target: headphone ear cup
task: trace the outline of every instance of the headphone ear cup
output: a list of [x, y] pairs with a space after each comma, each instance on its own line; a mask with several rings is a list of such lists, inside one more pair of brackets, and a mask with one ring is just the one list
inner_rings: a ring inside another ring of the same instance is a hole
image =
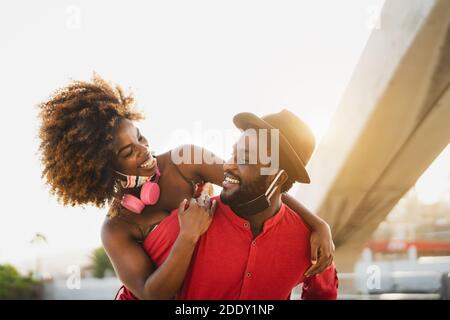
[[140, 199], [130, 194], [125, 194], [122, 199], [121, 204], [124, 207], [130, 211], [134, 213], [138, 214], [142, 213], [143, 209], [144, 209], [145, 205]]
[[159, 199], [160, 195], [160, 188], [158, 184], [153, 182], [148, 181], [142, 186], [140, 196], [141, 201], [146, 205], [153, 205], [157, 203]]

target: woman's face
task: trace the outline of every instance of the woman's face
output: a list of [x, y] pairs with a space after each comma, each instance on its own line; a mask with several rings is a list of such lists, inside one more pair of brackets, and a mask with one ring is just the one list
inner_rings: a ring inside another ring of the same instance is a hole
[[148, 142], [146, 138], [140, 134], [139, 129], [132, 124], [131, 120], [123, 119], [119, 124], [114, 141], [114, 153], [113, 164], [115, 170], [127, 175], [144, 176], [151, 176], [155, 174], [157, 169], [156, 162], [156, 158], [153, 158], [150, 152]]

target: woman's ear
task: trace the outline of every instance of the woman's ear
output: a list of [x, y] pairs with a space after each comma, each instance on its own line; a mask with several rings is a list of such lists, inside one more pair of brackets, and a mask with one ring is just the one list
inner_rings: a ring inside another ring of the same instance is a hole
[[123, 177], [115, 171], [113, 171], [113, 176], [115, 180], [120, 180], [125, 181], [124, 177]]
[[112, 172], [113, 176], [115, 180], [125, 181], [127, 180], [126, 176], [125, 176], [115, 169], [115, 165], [113, 164], [110, 168], [110, 169]]

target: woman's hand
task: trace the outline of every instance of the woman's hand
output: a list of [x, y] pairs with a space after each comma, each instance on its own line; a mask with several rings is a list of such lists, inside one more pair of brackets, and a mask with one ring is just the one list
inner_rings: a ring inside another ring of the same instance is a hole
[[335, 250], [335, 246], [333, 242], [330, 228], [328, 224], [324, 223], [321, 227], [312, 231], [310, 236], [311, 256], [312, 266], [306, 271], [305, 276], [312, 276], [319, 273], [323, 272], [326, 268], [332, 264]]
[[180, 203], [179, 208], [178, 215], [180, 227], [180, 232], [179, 236], [183, 237], [183, 238], [196, 243], [202, 234], [206, 232], [210, 225], [217, 205], [216, 200], [211, 201], [209, 197], [200, 200], [192, 199], [189, 201], [186, 199]]

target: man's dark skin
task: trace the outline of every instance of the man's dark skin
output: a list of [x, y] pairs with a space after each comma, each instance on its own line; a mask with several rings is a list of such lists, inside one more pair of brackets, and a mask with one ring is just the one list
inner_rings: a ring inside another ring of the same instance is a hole
[[[235, 202], [235, 194], [239, 192], [239, 188], [245, 187], [248, 184], [253, 184], [257, 181], [263, 183], [259, 189], [260, 192], [254, 191], [253, 196], [255, 198], [265, 192], [276, 175], [266, 176], [264, 180], [260, 179], [260, 170], [263, 166], [259, 163], [250, 165], [246, 163], [242, 164], [233, 163], [235, 159], [231, 159], [224, 164], [225, 176], [229, 176], [240, 181], [240, 184], [236, 185], [225, 185], [221, 194], [221, 198], [224, 203], [229, 205]], [[265, 221], [276, 214], [279, 210], [282, 202], [281, 200], [280, 187], [288, 178], [287, 174], [284, 171], [276, 184], [278, 187], [272, 197], [270, 206], [266, 209], [252, 215], [247, 215], [234, 211], [238, 215], [250, 222], [250, 227], [254, 238], [261, 233]], [[248, 156], [248, 149], [243, 152]], [[238, 153], [234, 150], [233, 157]]]
[[[262, 165], [259, 160], [254, 164], [249, 164], [250, 152], [255, 152], [259, 154], [258, 150], [249, 150], [249, 145], [246, 133], [245, 131], [233, 148], [233, 155], [223, 166], [225, 176], [239, 181], [238, 184], [224, 182], [221, 195], [221, 200], [226, 204], [230, 205], [252, 200], [265, 192], [275, 178], [276, 174], [265, 176], [261, 174], [261, 168], [270, 166], [268, 165]], [[282, 202], [280, 188], [288, 179], [288, 175], [284, 170], [276, 183], [276, 190], [270, 200], [270, 206], [263, 211], [253, 214], [247, 215], [234, 210], [236, 214], [249, 221], [252, 233], [254, 238], [261, 233], [265, 221], [276, 214], [280, 209]], [[268, 135], [268, 149], [266, 154], [272, 154], [270, 147], [270, 135]], [[243, 155], [244, 159], [238, 159], [238, 155]]]

